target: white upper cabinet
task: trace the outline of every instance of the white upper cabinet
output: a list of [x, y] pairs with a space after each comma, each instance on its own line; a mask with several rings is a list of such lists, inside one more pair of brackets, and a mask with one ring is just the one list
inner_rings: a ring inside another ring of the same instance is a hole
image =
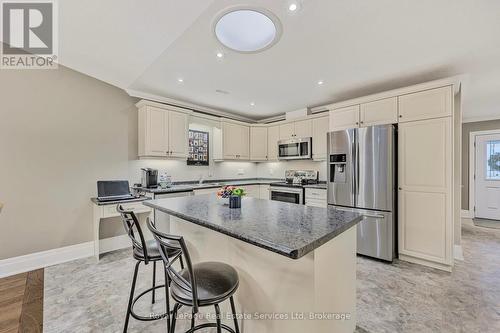
[[410, 94], [399, 96], [399, 122], [404, 122], [436, 118], [452, 116], [453, 103], [452, 96], [452, 87], [449, 86], [433, 89], [432, 89]]
[[324, 117], [316, 118], [312, 120], [312, 129], [313, 133], [312, 138], [312, 156], [314, 160], [325, 160], [327, 155], [327, 133], [329, 130], [329, 115]]
[[237, 123], [227, 122], [222, 122], [223, 148], [223, 159], [242, 160], [249, 160], [249, 137], [250, 135], [249, 126], [245, 126]]
[[139, 107], [138, 150], [139, 157], [155, 157], [178, 158], [187, 158], [188, 132], [188, 121], [189, 113], [179, 112], [149, 105], [140, 102], [137, 106]]
[[305, 120], [291, 122], [279, 125], [279, 134], [280, 140], [295, 138], [312, 137], [312, 122], [309, 118]]
[[309, 119], [305, 120], [303, 120], [294, 122], [294, 137], [300, 138], [311, 137], [312, 137], [313, 133], [312, 126], [312, 121]]
[[188, 145], [188, 116], [183, 113], [172, 111], [168, 113], [169, 122], [168, 120], [168, 132], [169, 152], [172, 157], [187, 157]]
[[268, 127], [250, 127], [250, 160], [255, 161], [263, 161], [267, 160], [268, 156]]
[[351, 106], [337, 109], [330, 111], [330, 131], [336, 131], [343, 130], [351, 128], [359, 127], [360, 117], [360, 105]]
[[293, 137], [294, 135], [294, 124], [292, 123], [287, 123], [279, 125], [279, 139], [282, 140], [289, 139]]
[[272, 126], [268, 127], [268, 144], [267, 142], [268, 147], [267, 150], [268, 160], [273, 161], [278, 160], [278, 142], [280, 139], [280, 126]]
[[393, 97], [389, 98], [361, 104], [360, 107], [360, 127], [379, 125], [398, 123], [398, 102], [397, 97]]

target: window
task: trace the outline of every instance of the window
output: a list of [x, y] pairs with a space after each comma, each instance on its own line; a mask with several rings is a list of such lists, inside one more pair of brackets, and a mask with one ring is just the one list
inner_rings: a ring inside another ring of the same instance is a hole
[[500, 180], [500, 140], [495, 140], [486, 142], [486, 157], [487, 161], [486, 166], [486, 179], [491, 180]]

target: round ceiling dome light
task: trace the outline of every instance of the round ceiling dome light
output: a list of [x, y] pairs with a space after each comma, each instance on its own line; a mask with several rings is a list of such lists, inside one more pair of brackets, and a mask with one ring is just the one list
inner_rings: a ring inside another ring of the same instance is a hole
[[226, 47], [232, 50], [243, 53], [253, 53], [262, 51], [272, 46], [279, 40], [281, 33], [281, 25], [279, 21], [275, 16], [268, 12], [254, 9], [236, 9], [225, 13], [219, 17], [215, 24], [214, 30], [216, 38]]

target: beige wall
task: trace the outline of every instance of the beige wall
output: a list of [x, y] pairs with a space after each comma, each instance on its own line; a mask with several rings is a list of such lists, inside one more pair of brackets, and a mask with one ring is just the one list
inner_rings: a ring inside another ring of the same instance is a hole
[[462, 127], [463, 131], [462, 136], [462, 209], [467, 210], [469, 209], [469, 147], [470, 133], [478, 131], [500, 130], [500, 119], [498, 120], [487, 121], [468, 123], [464, 123]]
[[[58, 70], [0, 70], [0, 202], [5, 203], [0, 218], [0, 259], [86, 242], [92, 240], [92, 210], [89, 199], [96, 194], [96, 179], [115, 178], [129, 179], [129, 160], [137, 158], [137, 112], [134, 105], [136, 101], [119, 89], [61, 66]], [[103, 227], [102, 237], [111, 236], [121, 233], [121, 223], [115, 220]]]

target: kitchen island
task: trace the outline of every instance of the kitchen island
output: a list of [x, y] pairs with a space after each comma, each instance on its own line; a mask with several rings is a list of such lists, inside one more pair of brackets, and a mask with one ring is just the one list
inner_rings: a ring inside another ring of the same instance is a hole
[[185, 237], [193, 261], [220, 261], [232, 265], [239, 273], [240, 285], [235, 297], [241, 318], [241, 332], [353, 332], [356, 325], [356, 225], [363, 218], [359, 214], [337, 210], [331, 207], [321, 208], [253, 198], [243, 198], [242, 209], [229, 209], [226, 199], [219, 199], [213, 194], [199, 196], [163, 199], [144, 202], [146, 206], [156, 209], [157, 213], [170, 215], [169, 233]]

